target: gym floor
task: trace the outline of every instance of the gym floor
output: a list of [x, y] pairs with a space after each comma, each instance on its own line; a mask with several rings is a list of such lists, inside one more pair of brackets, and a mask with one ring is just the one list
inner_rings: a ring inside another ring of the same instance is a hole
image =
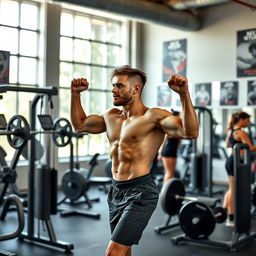
[[[104, 252], [109, 240], [110, 234], [108, 223], [108, 214], [106, 198], [106, 194], [96, 188], [91, 188], [88, 193], [91, 198], [100, 197], [100, 202], [94, 203], [93, 207], [90, 211], [96, 212], [102, 214], [99, 220], [81, 216], [76, 216], [62, 217], [58, 214], [51, 217], [55, 232], [58, 240], [73, 244], [75, 249], [70, 253], [66, 253], [66, 255], [83, 256], [104, 256]], [[165, 216], [159, 204], [143, 234], [139, 245], [133, 247], [133, 256], [164, 256], [205, 255], [210, 256], [223, 255], [231, 255], [232, 253], [228, 249], [184, 243], [177, 245], [173, 245], [170, 241], [171, 237], [182, 233], [178, 227], [161, 235], [157, 235], [154, 231], [155, 227], [161, 225], [164, 221]], [[52, 248], [34, 244], [30, 242], [23, 241], [16, 239], [0, 242], [0, 249], [16, 253], [20, 256], [60, 256], [65, 254], [62, 249]], [[230, 241], [232, 234], [232, 228], [224, 226], [226, 224], [217, 224], [215, 229], [210, 239], [222, 241]], [[0, 234], [13, 231], [16, 227], [17, 220], [15, 212], [9, 212], [5, 221], [0, 224]], [[236, 255], [251, 256], [256, 255], [256, 240], [249, 243], [236, 251]], [[252, 231], [256, 231], [256, 216], [252, 220]], [[79, 208], [86, 209], [86, 205], [80, 205]], [[66, 203], [60, 207], [69, 207]], [[45, 236], [45, 232], [41, 231], [41, 234]], [[63, 195], [59, 194], [60, 199]]]

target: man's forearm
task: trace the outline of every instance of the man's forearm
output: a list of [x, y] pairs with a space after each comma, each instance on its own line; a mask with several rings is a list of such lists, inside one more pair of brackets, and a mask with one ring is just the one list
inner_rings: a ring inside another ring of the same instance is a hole
[[71, 121], [75, 129], [79, 129], [81, 126], [83, 122], [83, 121], [86, 117], [86, 115], [82, 107], [80, 99], [80, 93], [78, 92], [72, 92], [71, 95], [71, 107], [70, 111], [71, 117]]
[[182, 107], [182, 121], [184, 132], [186, 137], [191, 138], [196, 138], [198, 135], [198, 128], [199, 130], [197, 116], [193, 106], [191, 100], [189, 93], [188, 92], [186, 93], [180, 95], [180, 96]]

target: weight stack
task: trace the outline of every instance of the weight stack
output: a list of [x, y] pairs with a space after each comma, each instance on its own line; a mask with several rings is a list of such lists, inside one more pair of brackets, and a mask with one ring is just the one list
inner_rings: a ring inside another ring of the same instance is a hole
[[50, 216], [51, 200], [51, 174], [50, 176], [51, 169], [50, 169], [45, 165], [40, 165], [35, 171], [35, 210], [34, 208], [35, 213], [35, 217], [41, 220], [48, 220]]
[[50, 214], [57, 214], [57, 197], [58, 187], [57, 189], [58, 183], [57, 185], [58, 179], [58, 173], [56, 169], [52, 168], [50, 172], [50, 196], [51, 194], [50, 199]]
[[191, 176], [192, 185], [192, 190], [195, 191], [203, 191], [206, 185], [207, 175], [207, 154], [205, 153], [197, 153], [199, 152], [192, 154], [191, 158], [192, 166], [192, 173], [191, 171], [192, 177]]

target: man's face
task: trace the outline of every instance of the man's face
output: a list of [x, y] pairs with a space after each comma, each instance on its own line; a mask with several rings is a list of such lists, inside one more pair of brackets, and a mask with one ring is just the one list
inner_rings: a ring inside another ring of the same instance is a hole
[[131, 81], [129, 81], [127, 75], [122, 75], [118, 76], [115, 76], [112, 81], [112, 85], [113, 87], [112, 91], [113, 97], [113, 104], [116, 106], [123, 106], [128, 104], [132, 99], [132, 88]]

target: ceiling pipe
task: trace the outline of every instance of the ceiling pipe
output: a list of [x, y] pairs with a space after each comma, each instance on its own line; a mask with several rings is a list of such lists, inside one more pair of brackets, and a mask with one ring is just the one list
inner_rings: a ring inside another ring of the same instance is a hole
[[214, 5], [221, 4], [229, 2], [229, 0], [164, 0], [164, 3], [170, 7], [176, 10], [186, 10], [190, 9], [197, 8]]
[[147, 21], [166, 26], [176, 28], [181, 30], [190, 31], [196, 31], [202, 28], [202, 22], [199, 16], [187, 11], [179, 11], [173, 10], [167, 6], [162, 4], [147, 1], [143, 0], [53, 0], [56, 2], [63, 2], [71, 4], [75, 4], [86, 7], [93, 8], [99, 10], [111, 12], [116, 14], [123, 15], [140, 20]]

